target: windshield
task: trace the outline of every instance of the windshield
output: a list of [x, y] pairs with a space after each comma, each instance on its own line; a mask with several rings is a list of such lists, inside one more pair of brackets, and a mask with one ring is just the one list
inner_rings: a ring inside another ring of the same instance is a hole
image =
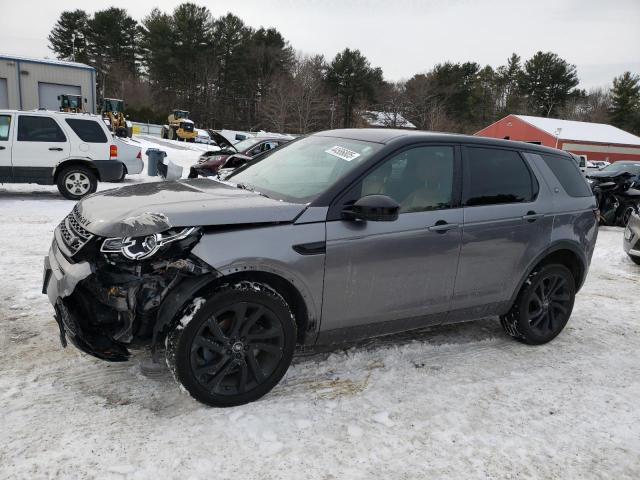
[[252, 137], [241, 141], [234, 145], [235, 149], [239, 152], [243, 152], [249, 149], [261, 141], [261, 139], [256, 137]]
[[624, 172], [624, 171], [635, 174], [640, 174], [640, 162], [627, 163], [625, 162], [616, 162], [605, 167], [600, 171], [610, 173]]
[[311, 136], [290, 143], [283, 148], [279, 149], [233, 174], [227, 180], [274, 198], [299, 203], [309, 203], [327, 189], [348, 172], [365, 161], [381, 148], [381, 144], [331, 137]]
[[64, 107], [77, 108], [81, 106], [81, 102], [80, 97], [72, 96], [63, 96], [62, 99], [62, 106]]
[[123, 104], [124, 102], [120, 100], [110, 99], [105, 99], [104, 102], [104, 111], [109, 112], [119, 112], [123, 111]]

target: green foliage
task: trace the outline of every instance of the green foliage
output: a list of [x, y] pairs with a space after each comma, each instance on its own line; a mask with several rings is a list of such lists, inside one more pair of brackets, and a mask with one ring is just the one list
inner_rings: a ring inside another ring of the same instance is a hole
[[640, 77], [628, 71], [613, 79], [613, 88], [611, 89], [612, 103], [610, 111], [612, 123], [622, 129], [640, 134]]
[[569, 98], [570, 91], [579, 84], [575, 66], [570, 64], [556, 54], [551, 52], [544, 53], [539, 51], [529, 60], [525, 64], [520, 85], [524, 93], [528, 96], [529, 104], [532, 113], [547, 117], [554, 116]]
[[49, 48], [54, 52], [59, 59], [75, 61], [83, 63], [87, 63], [89, 60], [87, 41], [87, 36], [89, 17], [85, 11], [79, 9], [74, 11], [63, 11], [48, 37], [50, 44]]
[[360, 51], [346, 48], [327, 63], [322, 56], [296, 58], [292, 47], [277, 29], [266, 27], [253, 29], [231, 12], [215, 18], [207, 7], [188, 2], [180, 4], [169, 14], [155, 8], [138, 24], [124, 9], [112, 8], [95, 12], [91, 17], [84, 10], [64, 11], [49, 34], [50, 47], [58, 58], [88, 63], [97, 69], [98, 95], [125, 98], [132, 120], [164, 123], [169, 112], [175, 108], [187, 109], [200, 128], [265, 129], [302, 133], [337, 126], [364, 126], [367, 109], [385, 112], [392, 126], [401, 115], [422, 129], [472, 133], [510, 113], [551, 116], [588, 121], [611, 122], [629, 131], [640, 131], [640, 77], [627, 72], [615, 79], [610, 92], [601, 89], [588, 92], [579, 89], [576, 68], [553, 52], [539, 52], [524, 62], [515, 52], [498, 68], [471, 62], [444, 62], [403, 82], [385, 83], [381, 68], [374, 68]]
[[363, 56], [359, 50], [352, 50], [348, 48], [337, 54], [327, 69], [327, 81], [341, 101], [343, 112], [342, 124], [346, 128], [354, 124], [353, 114], [355, 106], [361, 102], [374, 102], [377, 91], [384, 83], [381, 68], [372, 68], [368, 60]]

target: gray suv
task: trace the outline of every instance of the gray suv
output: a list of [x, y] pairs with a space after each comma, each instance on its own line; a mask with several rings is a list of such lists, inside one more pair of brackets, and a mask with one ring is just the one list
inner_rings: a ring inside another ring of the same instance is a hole
[[381, 129], [355, 129], [322, 132], [299, 139], [240, 168], [225, 181], [204, 178], [175, 182], [139, 184], [94, 194], [80, 201], [55, 230], [55, 238], [45, 262], [43, 290], [54, 306], [63, 346], [69, 340], [86, 353], [108, 361], [126, 361], [133, 349], [148, 348], [157, 361], [162, 351], [177, 380], [199, 401], [216, 406], [231, 406], [253, 401], [270, 391], [286, 373], [297, 345], [331, 344], [429, 326], [498, 315], [506, 333], [527, 344], [543, 344], [559, 334], [571, 315], [574, 299], [586, 276], [597, 236], [596, 203], [587, 184], [568, 153], [529, 144], [475, 137]]

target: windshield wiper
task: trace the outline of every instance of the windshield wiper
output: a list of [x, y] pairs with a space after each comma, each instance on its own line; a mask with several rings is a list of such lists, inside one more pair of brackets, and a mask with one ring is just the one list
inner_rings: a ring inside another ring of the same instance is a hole
[[255, 188], [249, 185], [242, 183], [236, 183], [237, 188], [253, 192], [266, 198], [271, 198], [271, 197], [264, 193], [255, 191]]
[[240, 189], [251, 191], [253, 192], [254, 190], [252, 187], [246, 184], [242, 183], [236, 183], [236, 187]]

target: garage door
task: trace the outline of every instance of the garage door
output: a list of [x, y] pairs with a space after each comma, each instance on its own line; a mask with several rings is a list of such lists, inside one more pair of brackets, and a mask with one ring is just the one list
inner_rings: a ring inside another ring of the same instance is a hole
[[81, 90], [80, 86], [58, 84], [38, 82], [39, 108], [56, 111], [59, 110], [59, 101], [57, 97], [62, 94], [68, 94], [81, 95]]
[[7, 80], [6, 78], [0, 78], [0, 109], [8, 109], [9, 107], [8, 99]]

